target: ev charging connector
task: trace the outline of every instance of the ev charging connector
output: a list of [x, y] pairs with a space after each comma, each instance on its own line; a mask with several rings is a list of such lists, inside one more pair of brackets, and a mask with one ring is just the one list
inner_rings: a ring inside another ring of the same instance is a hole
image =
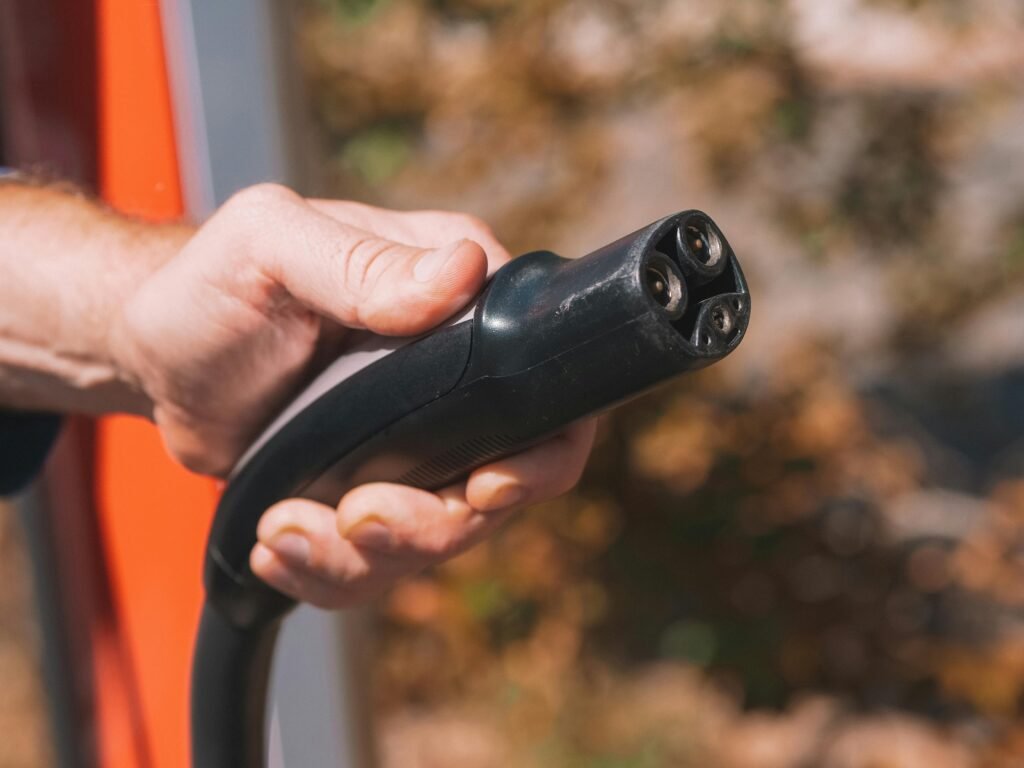
[[526, 253], [495, 273], [469, 314], [415, 341], [383, 341], [348, 353], [324, 371], [269, 427], [237, 465], [218, 507], [209, 538], [204, 577], [207, 597], [195, 650], [192, 684], [193, 768], [262, 768], [264, 764], [264, 713], [269, 670], [278, 624], [294, 603], [255, 577], [248, 564], [261, 514], [285, 497], [305, 497], [335, 506], [347, 489], [366, 482], [388, 480], [434, 491], [466, 476], [472, 469], [531, 446], [580, 419], [608, 409], [678, 375], [710, 365], [733, 351], [746, 333], [751, 301], [738, 260], [718, 227], [706, 214], [692, 209], [665, 218], [579, 259], [567, 259], [545, 251]]

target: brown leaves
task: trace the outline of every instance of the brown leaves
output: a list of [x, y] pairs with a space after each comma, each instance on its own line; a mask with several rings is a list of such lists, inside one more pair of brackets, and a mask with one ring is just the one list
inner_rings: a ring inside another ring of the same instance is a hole
[[[820, 28], [849, 43], [870, 5], [612, 0], [416, 0], [378, 4], [356, 23], [310, 11], [302, 35], [319, 121], [334, 153], [333, 189], [395, 205], [468, 208], [487, 217], [513, 250], [564, 245], [571, 254], [599, 243], [613, 217], [653, 216], [690, 204], [718, 210], [754, 281], [753, 353], [687, 379], [613, 414], [579, 492], [529, 511], [497, 538], [394, 592], [383, 606], [377, 675], [391, 765], [398, 766], [815, 766], [834, 768], [1010, 766], [1024, 756], [1020, 607], [1024, 602], [1024, 486], [1013, 473], [970, 453], [992, 432], [967, 375], [963, 423], [980, 434], [951, 435], [949, 407], [931, 421], [922, 416], [923, 385], [902, 401], [885, 394], [897, 381], [954, 378], [952, 346], [975, 348], [950, 332], [964, 322], [992, 346], [1012, 337], [1012, 305], [994, 333], [979, 311], [995, 296], [1021, 292], [1018, 168], [1014, 89], [980, 86], [942, 68], [886, 85], [881, 75], [915, 52], [898, 50], [888, 62], [854, 43], [836, 48]], [[886, 2], [887, 30], [919, 39], [938, 26], [920, 3]], [[1018, 358], [989, 350], [988, 359], [1019, 366]], [[848, 77], [865, 66], [876, 68], [870, 79]], [[391, 748], [411, 744], [418, 762]], [[970, 12], [972, 30], [989, 16]]]

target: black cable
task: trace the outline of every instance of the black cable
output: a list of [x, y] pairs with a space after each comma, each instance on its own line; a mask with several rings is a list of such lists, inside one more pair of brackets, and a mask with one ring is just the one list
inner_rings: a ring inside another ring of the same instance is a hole
[[51, 726], [51, 738], [57, 768], [80, 768], [93, 763], [92, 755], [87, 753], [85, 745], [89, 742], [80, 705], [83, 698], [74, 667], [74, 656], [68, 619], [61, 610], [61, 596], [57, 564], [55, 524], [50, 507], [34, 493], [23, 497], [19, 509], [31, 564], [37, 616], [40, 625], [42, 666]]
[[264, 768], [265, 712], [273, 651], [281, 621], [277, 619], [259, 627], [242, 629], [234, 627], [209, 605], [204, 605], [194, 653], [191, 700], [192, 768]]

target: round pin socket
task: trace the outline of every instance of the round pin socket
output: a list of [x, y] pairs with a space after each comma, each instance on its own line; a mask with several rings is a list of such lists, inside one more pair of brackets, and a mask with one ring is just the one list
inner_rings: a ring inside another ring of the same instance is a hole
[[714, 224], [704, 216], [690, 216], [679, 225], [676, 234], [677, 250], [683, 270], [688, 274], [692, 273], [707, 280], [720, 272], [724, 259], [726, 248], [724, 240]]
[[650, 255], [643, 266], [643, 283], [648, 294], [654, 302], [660, 306], [673, 320], [680, 318], [686, 306], [685, 284], [681, 273], [675, 263], [661, 253], [655, 252]]
[[734, 318], [732, 313], [728, 307], [720, 304], [713, 307], [709, 314], [709, 320], [712, 326], [720, 333], [724, 336], [728, 336], [732, 329], [734, 324]]

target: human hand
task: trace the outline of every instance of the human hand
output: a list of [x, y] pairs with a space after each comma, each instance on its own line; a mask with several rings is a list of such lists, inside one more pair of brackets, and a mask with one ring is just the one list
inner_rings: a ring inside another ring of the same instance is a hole
[[[223, 477], [260, 430], [315, 367], [340, 353], [352, 328], [401, 337], [426, 332], [460, 310], [479, 292], [487, 275], [510, 258], [484, 223], [465, 215], [439, 212], [393, 212], [353, 203], [305, 199], [276, 185], [262, 185], [240, 192], [195, 233], [177, 253], [136, 288], [113, 323], [109, 341], [120, 373], [143, 398], [172, 455], [192, 470]], [[593, 422], [583, 422], [529, 451], [475, 470], [466, 481], [434, 493], [380, 482], [349, 491], [336, 509], [298, 498], [278, 503], [263, 515], [250, 561], [254, 572], [280, 591], [323, 607], [342, 607], [369, 598], [401, 576], [450, 557], [495, 530], [516, 506], [559, 495], [577, 482], [593, 441]]]

